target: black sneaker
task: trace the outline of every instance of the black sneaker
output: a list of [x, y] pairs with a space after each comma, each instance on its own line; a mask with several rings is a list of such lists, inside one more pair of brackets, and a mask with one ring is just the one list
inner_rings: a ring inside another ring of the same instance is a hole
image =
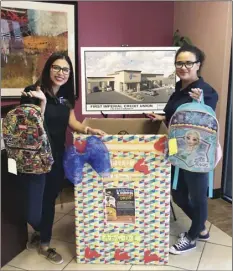
[[208, 234], [203, 235], [199, 234], [198, 239], [200, 241], [208, 241], [210, 238], [209, 232], [206, 233]]
[[42, 249], [40, 246], [39, 251], [39, 255], [46, 258], [49, 261], [54, 264], [62, 264], [64, 261], [62, 257], [59, 253], [57, 253], [55, 249], [51, 248], [46, 249], [48, 250]]
[[176, 243], [170, 248], [169, 252], [172, 254], [178, 255], [192, 250], [196, 248], [196, 241], [192, 241], [188, 236], [186, 233], [185, 235], [178, 239]]
[[40, 234], [38, 232], [34, 232], [31, 237], [29, 241], [27, 242], [26, 246], [27, 250], [34, 250], [38, 248], [40, 244]]
[[[209, 232], [206, 233], [208, 234], [203, 235], [199, 234], [198, 239], [198, 241], [208, 241], [210, 238]], [[182, 233], [181, 232], [178, 236], [178, 238], [182, 238], [183, 237], [188, 233], [186, 232]]]

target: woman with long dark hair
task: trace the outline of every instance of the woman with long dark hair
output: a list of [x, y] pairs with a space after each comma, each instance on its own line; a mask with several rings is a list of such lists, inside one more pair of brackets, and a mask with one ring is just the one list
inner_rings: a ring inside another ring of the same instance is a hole
[[41, 107], [41, 111], [50, 142], [54, 159], [54, 163], [50, 172], [46, 174], [19, 174], [18, 177], [25, 189], [27, 201], [27, 218], [28, 222], [35, 230], [27, 244], [27, 250], [38, 249], [39, 255], [46, 258], [51, 262], [55, 264], [61, 264], [63, 260], [62, 256], [54, 249], [50, 247], [55, 210], [55, 201], [61, 189], [64, 178], [63, 161], [64, 149], [67, 127], [69, 126], [75, 131], [87, 134], [97, 134], [101, 135], [105, 134], [103, 131], [85, 126], [76, 120], [74, 109], [75, 104], [74, 87], [74, 74], [71, 61], [67, 54], [63, 53], [54, 53], [48, 59], [44, 66], [40, 79], [32, 86], [26, 87], [22, 93], [21, 104], [29, 103], [33, 103]]

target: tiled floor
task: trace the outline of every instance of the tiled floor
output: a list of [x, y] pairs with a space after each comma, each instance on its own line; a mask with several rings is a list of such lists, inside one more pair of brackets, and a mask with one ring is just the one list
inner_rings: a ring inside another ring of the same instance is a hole
[[[232, 236], [232, 204], [220, 198], [216, 199], [209, 199], [208, 202], [208, 218], [209, 222], [213, 224], [229, 235]], [[68, 183], [66, 188], [64, 188], [62, 192], [60, 197], [58, 197], [56, 202], [58, 205], [61, 201], [64, 202], [69, 202], [73, 201], [74, 190], [72, 185], [67, 181]]]
[[[184, 270], [232, 270], [232, 238], [228, 235], [212, 224], [208, 222], [207, 225], [210, 231], [211, 239], [206, 243], [202, 242], [198, 242], [196, 250], [179, 256], [170, 255], [169, 260], [169, 264], [165, 266], [141, 266], [136, 265], [132, 266], [128, 265], [80, 265], [75, 262], [75, 240], [74, 233], [75, 229], [74, 224], [74, 203], [65, 203], [62, 210], [60, 205], [56, 205], [56, 212], [55, 223], [53, 231], [53, 238], [51, 246], [56, 248], [64, 257], [64, 263], [61, 265], [54, 265], [50, 263], [45, 259], [41, 257], [35, 252], [24, 251], [16, 257], [0, 270], [103, 270]], [[181, 210], [174, 206], [178, 220], [175, 222], [171, 215], [170, 242], [173, 243], [176, 239], [176, 235], [189, 227], [190, 221]], [[29, 228], [29, 235], [31, 231]]]
[[209, 199], [208, 204], [208, 217], [209, 221], [219, 228], [223, 231], [227, 233], [228, 235], [232, 236], [232, 204], [222, 199]]

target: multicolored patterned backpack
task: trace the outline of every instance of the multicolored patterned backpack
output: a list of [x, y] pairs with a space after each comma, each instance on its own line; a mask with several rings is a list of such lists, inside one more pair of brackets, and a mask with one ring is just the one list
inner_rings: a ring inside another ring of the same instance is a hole
[[8, 112], [6, 116], [3, 120], [3, 137], [8, 157], [13, 159], [16, 161], [17, 171], [21, 173], [40, 174], [49, 172], [54, 161], [53, 158], [49, 141], [45, 130], [43, 124], [43, 120], [41, 115], [41, 111], [40, 107], [32, 104], [23, 104]]
[[176, 189], [178, 178], [179, 168], [192, 172], [209, 173], [209, 196], [212, 197], [213, 183], [213, 171], [222, 156], [222, 151], [219, 142], [219, 125], [214, 110], [210, 107], [204, 104], [203, 95], [200, 103], [194, 100], [193, 102], [184, 104], [177, 108], [170, 121], [169, 126], [169, 144], [175, 144], [175, 151], [169, 155], [169, 160], [174, 167], [175, 165], [175, 171], [173, 185], [173, 189]]

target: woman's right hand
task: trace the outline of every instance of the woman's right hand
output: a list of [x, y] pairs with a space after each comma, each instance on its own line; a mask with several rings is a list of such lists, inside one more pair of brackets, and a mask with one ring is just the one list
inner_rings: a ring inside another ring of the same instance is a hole
[[24, 92], [23, 90], [22, 95], [22, 96], [33, 97], [39, 99], [41, 101], [40, 105], [42, 118], [44, 119], [44, 115], [47, 102], [47, 101], [46, 97], [44, 93], [39, 86], [37, 86], [35, 91], [30, 90], [29, 92]]
[[40, 102], [46, 102], [46, 97], [44, 93], [41, 89], [40, 86], [37, 86], [35, 91], [24, 92], [23, 90], [22, 95], [24, 96], [38, 98], [40, 100], [42, 101]]
[[149, 114], [145, 114], [153, 121], [157, 121], [156, 120], [160, 121], [164, 121], [166, 119], [165, 116], [153, 113], [147, 113]]

